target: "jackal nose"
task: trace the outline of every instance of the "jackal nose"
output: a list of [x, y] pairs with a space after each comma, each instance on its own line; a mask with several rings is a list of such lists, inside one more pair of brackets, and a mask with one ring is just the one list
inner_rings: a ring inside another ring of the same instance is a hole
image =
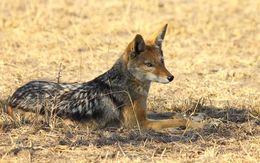
[[174, 78], [173, 74], [172, 76], [168, 76], [167, 79], [171, 82]]

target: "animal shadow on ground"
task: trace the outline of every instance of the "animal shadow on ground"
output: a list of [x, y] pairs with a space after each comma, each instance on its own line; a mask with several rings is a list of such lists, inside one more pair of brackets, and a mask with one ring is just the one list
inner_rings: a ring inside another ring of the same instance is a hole
[[[186, 129], [188, 130], [176, 129], [171, 129], [160, 132], [150, 131], [142, 131], [141, 134], [138, 130], [116, 129], [112, 128], [108, 128], [101, 130], [97, 130], [92, 132], [92, 139], [87, 140], [79, 139], [73, 142], [68, 138], [63, 139], [60, 143], [63, 144], [67, 144], [79, 146], [89, 144], [93, 144], [97, 146], [103, 146], [112, 145], [116, 143], [137, 145], [141, 144], [146, 141], [150, 141], [162, 143], [178, 142], [183, 143], [191, 142], [195, 142], [200, 139], [205, 139], [203, 140], [212, 139], [227, 139], [236, 138], [241, 140], [247, 137], [247, 136], [260, 135], [260, 131], [256, 127], [260, 125], [260, 121], [259, 117], [255, 116], [250, 113], [248, 109], [238, 108], [217, 108], [213, 106], [198, 106], [195, 114], [203, 114], [205, 120], [205, 124], [203, 128], [198, 130]], [[168, 112], [166, 113], [151, 113], [147, 116], [152, 119], [166, 119], [174, 117], [176, 113]], [[68, 134], [68, 137], [73, 134]]]
[[[182, 143], [189, 142], [195, 142], [200, 139], [204, 139], [205, 140], [214, 138], [215, 139], [219, 139], [226, 138], [224, 139], [236, 138], [243, 139], [250, 135], [260, 135], [259, 127], [260, 123], [260, 118], [251, 114], [248, 109], [238, 108], [229, 108], [225, 109], [221, 108], [217, 108], [213, 106], [198, 106], [196, 113], [192, 113], [195, 115], [203, 115], [204, 120], [204, 124], [203, 128], [197, 130], [189, 129], [185, 130], [177, 128], [178, 129], [169, 129], [165, 131], [159, 132], [149, 131], [141, 132], [141, 134], [137, 131], [114, 132], [110, 137], [101, 137], [93, 141], [94, 144], [98, 146], [109, 145], [113, 144], [117, 142], [124, 143], [138, 144], [148, 140], [148, 141], [163, 142], [161, 143], [178, 142]], [[164, 119], [173, 118], [176, 113], [169, 112], [165, 113], [150, 113], [147, 118], [156, 119]]]
[[[205, 140], [210, 139], [219, 139], [226, 138], [224, 139], [237, 138], [242, 139], [248, 136], [260, 135], [259, 127], [260, 123], [259, 115], [255, 116], [247, 109], [243, 108], [217, 108], [213, 106], [205, 106], [200, 104], [196, 106], [196, 112], [191, 109], [186, 111], [187, 115], [193, 114], [193, 116], [199, 115], [203, 115], [203, 128], [195, 130], [191, 129], [183, 129], [177, 128], [164, 130], [159, 132], [151, 131], [142, 131], [131, 129], [131, 130], [123, 128], [109, 128], [87, 131], [80, 127], [73, 126], [69, 129], [64, 127], [64, 125], [60, 125], [56, 128], [60, 133], [60, 135], [57, 143], [61, 145], [76, 146], [83, 146], [92, 144], [98, 146], [104, 146], [116, 144], [116, 143], [138, 145], [146, 141], [150, 141], [162, 143], [178, 142], [180, 143], [195, 142], [201, 139]], [[149, 113], [147, 118], [159, 120], [173, 118], [176, 116], [176, 112], [167, 112], [165, 113]], [[36, 126], [32, 123], [25, 123], [33, 128], [36, 128], [37, 131], [42, 130], [49, 131], [54, 129], [44, 123]], [[12, 129], [17, 128], [17, 126], [9, 123], [4, 130], [6, 132], [12, 132]], [[0, 111], [6, 106], [7, 100], [0, 100]], [[1, 118], [7, 115], [0, 112]], [[75, 127], [77, 129], [70, 129]]]

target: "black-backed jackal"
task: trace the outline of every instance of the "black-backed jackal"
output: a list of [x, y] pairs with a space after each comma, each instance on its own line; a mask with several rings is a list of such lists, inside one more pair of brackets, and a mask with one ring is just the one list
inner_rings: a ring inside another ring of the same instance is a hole
[[146, 110], [147, 104], [147, 98], [151, 82], [168, 83], [172, 81], [174, 77], [165, 67], [162, 48], [162, 44], [167, 28], [167, 24], [158, 31], [154, 33], [150, 38], [145, 41], [141, 35], [137, 34], [134, 39], [130, 42], [122, 55], [108, 71], [94, 79], [85, 83], [64, 84], [46, 81], [32, 81], [17, 89], [9, 100], [7, 110], [8, 114], [12, 116], [14, 110], [18, 109], [26, 112], [43, 113], [53, 111], [57, 116], [81, 120], [94, 122], [100, 127], [105, 127], [111, 124], [119, 124], [128, 127], [134, 127], [138, 126], [142, 129], [152, 129], [157, 130], [165, 128], [186, 126], [188, 122], [190, 127], [197, 127], [195, 123], [183, 118], [178, 119], [156, 120], [148, 119]]

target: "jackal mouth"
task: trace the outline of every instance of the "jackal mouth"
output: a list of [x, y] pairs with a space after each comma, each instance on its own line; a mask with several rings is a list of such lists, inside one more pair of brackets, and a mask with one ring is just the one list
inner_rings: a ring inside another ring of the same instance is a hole
[[174, 79], [170, 80], [167, 78], [157, 77], [155, 81], [154, 79], [155, 82], [166, 84], [172, 81]]
[[172, 81], [174, 78], [172, 75], [168, 76], [162, 76], [164, 77], [156, 75], [151, 73], [150, 73], [146, 75], [146, 79], [150, 81], [155, 82], [166, 84]]

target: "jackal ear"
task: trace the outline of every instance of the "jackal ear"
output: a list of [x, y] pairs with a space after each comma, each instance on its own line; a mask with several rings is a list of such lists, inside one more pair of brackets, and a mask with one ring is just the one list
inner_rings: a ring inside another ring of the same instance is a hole
[[131, 57], [134, 57], [138, 55], [142, 52], [145, 51], [145, 45], [146, 47], [143, 37], [139, 34], [137, 34], [131, 43], [130, 42], [128, 49], [129, 47]]
[[164, 39], [167, 29], [168, 24], [165, 24], [159, 31], [155, 32], [149, 37], [148, 42], [150, 42], [150, 43], [155, 45], [160, 48], [162, 47], [162, 43]]

